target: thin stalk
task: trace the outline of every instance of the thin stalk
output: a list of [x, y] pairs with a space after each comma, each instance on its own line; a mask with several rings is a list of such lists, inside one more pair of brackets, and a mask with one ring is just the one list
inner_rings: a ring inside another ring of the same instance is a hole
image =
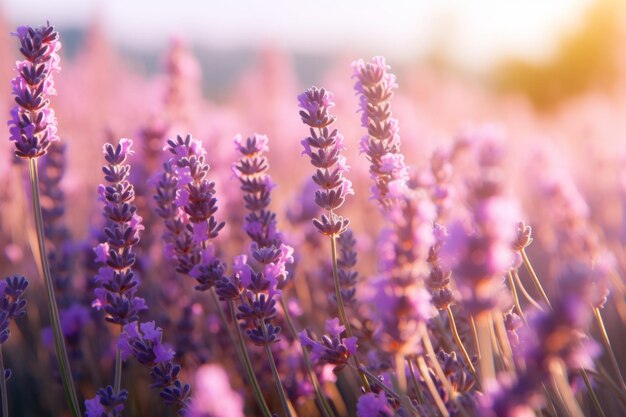
[[395, 398], [405, 407], [407, 411], [410, 411], [417, 414], [417, 411], [413, 405], [412, 405], [408, 396], [403, 394], [398, 393], [388, 386], [382, 381], [364, 367], [361, 368], [362, 372], [372, 380], [374, 384], [378, 385], [381, 388], [389, 395]]
[[[264, 349], [266, 353], [275, 382], [281, 404], [286, 416], [291, 417], [292, 415], [289, 407], [287, 403], [287, 400], [276, 365], [271, 348], [269, 343], [264, 343]], [[264, 338], [267, 340], [267, 330], [265, 322], [261, 322], [261, 326]]]
[[461, 350], [467, 364], [471, 371], [474, 376], [476, 376], [476, 371], [474, 367], [467, 351], [462, 341], [456, 325], [453, 313], [449, 304], [446, 309], [449, 318], [450, 326], [457, 344]]
[[552, 309], [551, 304], [537, 276], [525, 252], [524, 247], [520, 251], [521, 256], [522, 254], [523, 261], [526, 267], [532, 278], [534, 284], [541, 295], [542, 298], [549, 308]]
[[516, 269], [512, 272], [514, 276], [517, 284], [518, 285], [520, 290], [529, 303], [534, 307], [540, 311], [544, 311], [544, 309], [540, 304], [535, 301], [533, 297], [529, 294], [522, 282]]
[[235, 331], [236, 336], [243, 363], [249, 382], [252, 386], [254, 395], [264, 417], [272, 417], [272, 413], [269, 409], [261, 391], [259, 384], [253, 369], [248, 352], [245, 346], [245, 342], [238, 324], [235, 310], [234, 303], [231, 299], [228, 303], [229, 310]]
[[114, 383], [114, 392], [116, 395], [119, 394], [121, 387], [121, 380], [122, 366], [121, 351], [119, 347], [119, 345], [116, 350], [115, 366]]
[[480, 360], [481, 356], [480, 348], [478, 340], [478, 335], [477, 328], [475, 320], [473, 316], [470, 316], [470, 321], [472, 332], [475, 350], [479, 360]]
[[575, 398], [574, 394], [568, 381], [563, 364], [559, 359], [553, 359], [550, 364], [550, 371], [557, 389], [561, 395], [564, 404], [569, 414], [573, 417], [584, 417], [584, 414]]
[[527, 323], [526, 319], [522, 310], [514, 280], [511, 270], [509, 270], [507, 276], [511, 292], [513, 296], [514, 304], [517, 311], [522, 320], [525, 324]]
[[58, 362], [60, 374], [69, 408], [73, 417], [80, 417], [81, 413], [77, 395], [73, 380], [64, 339], [61, 328], [60, 317], [54, 293], [54, 289], [45, 246], [45, 239], [40, 199], [38, 171], [36, 158], [29, 158], [29, 173], [32, 196], [33, 209], [36, 226], [40, 261], [43, 268], [44, 276], [44, 282], [48, 301], [48, 305], [51, 321], [51, 326], [54, 338], [55, 351]]
[[[313, 369], [310, 359], [308, 350], [303, 346], [301, 345], [304, 361], [315, 392], [319, 407], [324, 417], [335, 417], [335, 414], [323, 393], [322, 393], [319, 381]], [[299, 340], [296, 329], [286, 304], [284, 297], [280, 297], [281, 304], [291, 336], [297, 341]]]
[[397, 352], [394, 359], [395, 360], [396, 372], [397, 379], [398, 389], [401, 394], [406, 394], [407, 388], [406, 369], [404, 363], [404, 354]]
[[498, 344], [504, 360], [505, 369], [509, 371], [513, 371], [515, 366], [512, 349], [507, 335], [502, 315], [499, 311], [492, 311], [492, 322], [494, 323], [494, 327]]
[[2, 344], [0, 344], [0, 384], [2, 407], [2, 417], [8, 417], [9, 415], [8, 402], [8, 398], [5, 374], [4, 360], [3, 359]]
[[433, 382], [431, 377], [426, 363], [422, 355], [419, 355], [416, 360], [417, 365], [420, 373], [425, 382], [432, 397], [435, 403], [441, 414], [445, 417], [449, 417], [449, 414]]
[[422, 341], [425, 348], [427, 354], [430, 356], [433, 369], [434, 369], [435, 373], [445, 388], [449, 395], [453, 400], [455, 391], [454, 390], [451, 385], [441, 367], [437, 356], [435, 352], [425, 323], [420, 323], [420, 329], [417, 331], [421, 331], [422, 335]]
[[[237, 345], [237, 340], [233, 333], [230, 329], [229, 323], [225, 313], [220, 304], [219, 299], [215, 291], [215, 287], [211, 287], [210, 292], [217, 311], [223, 326], [227, 331], [233, 345]], [[237, 326], [237, 321], [233, 322], [233, 326]], [[240, 360], [242, 359], [240, 356]]]
[[626, 384], [624, 380], [616, 358], [613, 350], [611, 346], [610, 340], [603, 321], [600, 309], [598, 307], [594, 307], [594, 314], [601, 331], [602, 337], [603, 342], [608, 353], [615, 373], [616, 373], [622, 389], [626, 392]]
[[406, 357], [406, 362], [408, 366], [410, 373], [412, 382], [415, 388], [416, 393], [418, 402], [421, 405], [425, 404], [425, 401], [422, 394], [421, 389], [417, 380], [414, 369], [413, 364], [409, 357]]
[[586, 372], [591, 375], [597, 378], [602, 380], [612, 391], [615, 396], [621, 401], [623, 405], [626, 405], [626, 396], [624, 393], [608, 374], [608, 371], [599, 364], [597, 364], [598, 370], [587, 369]]
[[490, 315], [484, 312], [481, 316], [477, 317], [477, 324], [478, 340], [481, 354], [480, 359], [481, 382], [481, 386], [485, 387], [489, 387], [489, 381], [495, 379], [495, 372], [492, 343], [491, 338], [491, 324]]
[[[342, 296], [338, 274], [337, 255], [336, 238], [335, 234], [330, 236], [331, 246], [333, 277], [336, 299], [341, 321], [345, 328], [346, 334], [348, 338], [352, 337], [351, 327], [346, 314]], [[352, 356], [361, 381], [366, 392], [371, 392], [368, 380], [361, 369], [361, 365], [356, 352]]]
[[594, 391], [588, 376], [585, 369], [580, 369], [581, 376], [582, 376], [593, 404], [597, 412], [600, 417], [606, 417], [604, 412]]

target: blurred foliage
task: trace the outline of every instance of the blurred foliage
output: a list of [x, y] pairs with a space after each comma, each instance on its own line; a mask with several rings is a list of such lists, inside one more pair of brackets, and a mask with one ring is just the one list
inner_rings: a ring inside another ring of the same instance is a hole
[[593, 88], [609, 88], [617, 78], [617, 57], [620, 40], [620, 19], [625, 9], [622, 0], [597, 0], [587, 12], [578, 28], [563, 38], [552, 56], [543, 62], [535, 63], [520, 59], [513, 58], [505, 60], [497, 67], [494, 79], [499, 90], [503, 92], [522, 92], [538, 109], [545, 110], [552, 109], [565, 100]]

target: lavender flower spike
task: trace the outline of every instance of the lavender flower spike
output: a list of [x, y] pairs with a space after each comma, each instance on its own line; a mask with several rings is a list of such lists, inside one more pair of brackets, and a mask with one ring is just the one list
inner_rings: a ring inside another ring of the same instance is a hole
[[20, 51], [26, 59], [16, 62], [16, 71], [18, 75], [12, 80], [12, 93], [15, 97], [16, 106], [11, 110], [11, 118], [8, 123], [10, 132], [10, 140], [14, 142], [16, 147], [15, 153], [18, 157], [27, 158], [36, 158], [45, 154], [51, 143], [58, 140], [57, 133], [57, 124], [54, 110], [49, 107], [49, 96], [56, 94], [52, 76], [54, 72], [60, 71], [58, 50], [62, 47], [58, 35], [53, 26], [48, 25], [35, 28], [21, 26], [17, 28], [17, 32], [12, 34], [20, 40]]
[[107, 164], [102, 168], [108, 185], [100, 185], [99, 192], [101, 199], [105, 204], [104, 213], [107, 222], [104, 232], [106, 240], [95, 248], [96, 258], [103, 265], [99, 270], [95, 280], [99, 287], [94, 290], [96, 298], [92, 305], [98, 309], [104, 309], [107, 314], [107, 321], [124, 325], [136, 320], [139, 313], [147, 308], [143, 299], [135, 296], [139, 282], [132, 268], [135, 262], [135, 255], [133, 249], [139, 242], [139, 233], [143, 228], [140, 216], [136, 214], [136, 208], [134, 204], [134, 188], [127, 180], [131, 167], [125, 163], [128, 156], [134, 154], [131, 150], [132, 140], [123, 138], [116, 147], [108, 143], [104, 147], [104, 154]]
[[389, 72], [390, 67], [386, 65], [384, 57], [376, 56], [368, 64], [361, 60], [355, 61], [352, 65], [354, 72], [353, 76], [357, 81], [354, 87], [360, 97], [360, 110], [362, 114], [361, 122], [363, 127], [367, 128], [368, 132], [361, 140], [360, 146], [361, 152], [365, 153], [370, 163], [370, 174], [375, 184], [372, 188], [372, 197], [380, 202], [383, 209], [387, 209], [394, 204], [394, 200], [402, 197], [407, 187], [408, 171], [404, 161], [404, 157], [400, 152], [400, 141], [398, 121], [392, 117], [390, 100], [393, 95], [393, 89], [397, 88], [395, 75]]
[[351, 183], [344, 175], [349, 169], [345, 158], [340, 152], [345, 149], [342, 135], [335, 129], [330, 130], [329, 127], [336, 118], [329, 113], [329, 108], [334, 107], [333, 95], [322, 88], [312, 87], [298, 96], [299, 104], [302, 109], [300, 113], [302, 121], [310, 127], [310, 135], [301, 141], [304, 148], [303, 154], [310, 157], [312, 165], [318, 169], [312, 177], [314, 181], [320, 188], [315, 193], [315, 203], [329, 213], [322, 214], [320, 219], [314, 219], [313, 223], [320, 232], [329, 236], [339, 236], [346, 230], [349, 220], [337, 215], [332, 212], [342, 206], [348, 194], [354, 194]]

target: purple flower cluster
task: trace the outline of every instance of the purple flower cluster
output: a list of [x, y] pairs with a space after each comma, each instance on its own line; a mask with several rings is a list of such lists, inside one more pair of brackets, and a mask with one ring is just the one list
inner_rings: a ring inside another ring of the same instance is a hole
[[393, 90], [397, 87], [395, 75], [389, 72], [390, 68], [385, 62], [384, 57], [378, 56], [367, 63], [362, 60], [352, 62], [353, 76], [357, 81], [354, 87], [360, 98], [361, 123], [369, 133], [361, 139], [360, 146], [361, 152], [365, 153], [370, 163], [370, 173], [374, 183], [372, 190], [372, 197], [380, 202], [381, 206], [386, 209], [393, 205], [395, 199], [402, 198], [409, 178], [408, 170], [404, 162], [404, 157], [400, 152], [400, 141], [398, 121], [392, 117], [390, 101], [393, 95]]
[[245, 208], [250, 211], [245, 218], [244, 229], [248, 235], [258, 247], [280, 247], [283, 238], [277, 230], [276, 214], [268, 209], [271, 200], [270, 194], [275, 185], [267, 173], [269, 166], [267, 159], [262, 153], [269, 151], [268, 138], [264, 135], [255, 134], [245, 140], [239, 135], [234, 138], [235, 149], [241, 154], [240, 160], [232, 166], [232, 171], [241, 183], [241, 189], [244, 193]]
[[143, 230], [140, 217], [136, 212], [136, 208], [133, 203], [134, 197], [133, 185], [128, 182], [130, 167], [126, 162], [128, 156], [132, 155], [132, 140], [123, 138], [116, 147], [108, 143], [104, 147], [104, 154], [107, 165], [103, 166], [104, 177], [108, 184], [99, 186], [100, 199], [105, 203], [104, 212], [106, 223], [104, 231], [105, 241], [95, 248], [97, 262], [102, 264], [95, 279], [98, 286], [94, 291], [96, 298], [92, 305], [98, 309], [104, 309], [107, 315], [106, 320], [113, 323], [124, 325], [137, 320], [140, 312], [147, 309], [144, 299], [135, 296], [139, 282], [132, 268], [136, 259], [134, 248], [139, 242], [139, 232]]
[[20, 26], [14, 34], [20, 41], [20, 51], [25, 59], [16, 63], [17, 76], [12, 80], [12, 93], [15, 97], [16, 106], [11, 110], [11, 119], [8, 123], [10, 130], [10, 140], [15, 142], [16, 149], [14, 154], [23, 158], [35, 158], [45, 154], [51, 143], [58, 140], [57, 133], [57, 123], [54, 111], [49, 105], [49, 96], [56, 94], [52, 75], [60, 70], [58, 52], [61, 47], [58, 34], [50, 24], [36, 28]]
[[10, 333], [9, 326], [10, 320], [26, 315], [26, 300], [22, 298], [24, 292], [28, 285], [28, 281], [23, 277], [13, 276], [15, 277], [8, 277], [0, 282], [0, 344], [4, 344], [8, 339]]
[[472, 229], [458, 222], [451, 226], [442, 253], [445, 266], [451, 268], [457, 284], [463, 304], [467, 311], [474, 316], [498, 306], [504, 274], [512, 267], [514, 259], [512, 249], [516, 236], [516, 227], [519, 217], [519, 210], [514, 200], [504, 192], [501, 171], [503, 151], [494, 137], [486, 136], [483, 142], [479, 143], [480, 163], [480, 178], [475, 180], [470, 188], [470, 200], [473, 223]]
[[330, 130], [329, 126], [335, 121], [335, 117], [328, 112], [334, 105], [332, 94], [323, 89], [312, 87], [297, 97], [301, 108], [300, 115], [303, 122], [310, 127], [310, 135], [301, 141], [304, 149], [303, 154], [310, 157], [312, 166], [318, 168], [312, 178], [319, 188], [315, 193], [315, 201], [317, 205], [328, 212], [328, 214], [322, 214], [320, 219], [314, 219], [313, 223], [320, 232], [329, 236], [339, 236], [346, 230], [349, 220], [337, 215], [333, 211], [342, 206], [348, 194], [354, 194], [351, 183], [344, 175], [349, 169], [345, 158], [340, 152], [345, 149], [342, 135], [335, 129]]
[[326, 321], [326, 333], [318, 340], [313, 339], [309, 331], [303, 331], [299, 333], [300, 340], [303, 346], [311, 351], [310, 359], [313, 363], [334, 365], [334, 371], [338, 372], [346, 366], [351, 356], [357, 352], [357, 337], [351, 337], [347, 338], [341, 336], [345, 331], [345, 326], [339, 324], [339, 318], [333, 318]]
[[170, 348], [162, 343], [162, 330], [152, 322], [139, 323], [132, 322], [124, 326], [118, 343], [122, 358], [134, 357], [140, 363], [152, 369], [150, 373], [153, 383], [150, 387], [160, 389], [160, 395], [166, 405], [170, 405], [177, 409], [182, 416], [185, 412], [191, 389], [190, 385], [182, 382], [179, 378], [181, 367], [173, 362], [175, 352]]
[[124, 404], [127, 400], [128, 394], [128, 390], [122, 390], [116, 394], [112, 386], [108, 386], [105, 388], [101, 388], [96, 392], [96, 396], [93, 398], [85, 401], [86, 413], [86, 417], [122, 417], [122, 412], [124, 408]]
[[205, 161], [206, 152], [202, 146], [201, 142], [188, 135], [184, 138], [179, 136], [174, 140], [167, 140], [167, 150], [173, 155], [172, 164], [177, 177], [178, 187], [175, 201], [178, 207], [183, 209], [191, 226], [193, 233], [194, 243], [206, 245], [209, 240], [215, 238], [224, 226], [224, 222], [217, 222], [214, 216], [217, 210], [217, 200], [214, 196], [215, 192], [215, 183], [206, 178], [210, 167]]
[[214, 255], [211, 240], [217, 237], [225, 223], [216, 221], [214, 214], [217, 210], [217, 200], [214, 196], [215, 192], [215, 183], [206, 178], [210, 167], [205, 161], [206, 152], [199, 141], [188, 135], [184, 138], [179, 136], [174, 140], [168, 140], [166, 149], [174, 156], [165, 163], [157, 181], [155, 199], [157, 203], [156, 213], [165, 220], [166, 231], [163, 237], [167, 243], [166, 252], [177, 261], [177, 272], [191, 275], [198, 283], [196, 289], [202, 291], [209, 290], [222, 275], [225, 269], [224, 264]]

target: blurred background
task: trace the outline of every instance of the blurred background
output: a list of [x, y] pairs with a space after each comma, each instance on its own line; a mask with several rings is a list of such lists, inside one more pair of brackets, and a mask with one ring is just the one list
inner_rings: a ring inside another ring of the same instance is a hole
[[[449, 149], [470, 129], [492, 123], [500, 126], [507, 145], [506, 186], [519, 199], [536, 238], [529, 251], [539, 273], [546, 276], [548, 294], [559, 292], [550, 261], [557, 258], [559, 223], [553, 220], [564, 205], [548, 193], [558, 183], [591, 230], [598, 241], [613, 249], [621, 272], [626, 269], [626, 151], [626, 0], [413, 0], [386, 2], [367, 0], [270, 1], [132, 0], [0, 0], [0, 112], [7, 119], [14, 102], [9, 85], [19, 53], [16, 39], [9, 34], [19, 25], [53, 24], [62, 36], [62, 71], [54, 76], [58, 96], [51, 98], [68, 158], [61, 187], [67, 197], [65, 220], [73, 238], [72, 258], [76, 264], [75, 287], [86, 287], [94, 275], [88, 265], [102, 218], [96, 190], [101, 180], [102, 143], [125, 137], [135, 138], [139, 154], [132, 165], [139, 178], [139, 213], [156, 224], [148, 178], [161, 164], [163, 139], [190, 132], [206, 145], [221, 208], [229, 223], [220, 236], [226, 252], [238, 253], [242, 241], [239, 187], [229, 168], [238, 157], [231, 146], [234, 134], [266, 133], [270, 139], [270, 172], [278, 186], [271, 199], [282, 227], [289, 228], [289, 208], [303, 196], [304, 182], [312, 172], [299, 156], [305, 129], [298, 117], [297, 95], [312, 84], [326, 87], [335, 94], [337, 126], [344, 136], [356, 195], [345, 206], [365, 253], [373, 254], [380, 224], [367, 212], [370, 182], [367, 161], [358, 151], [358, 140], [363, 134], [350, 63], [383, 54], [399, 82], [392, 102], [394, 117], [398, 118], [404, 155], [418, 178], [428, 166], [435, 148]], [[23, 183], [24, 168], [12, 155], [12, 143], [4, 139], [0, 145], [0, 272], [5, 276], [16, 273], [36, 277], [27, 231], [32, 230]], [[22, 343], [41, 338], [38, 308], [45, 304], [29, 301], [30, 331], [23, 330], [23, 339], [13, 338], [8, 357], [31, 368], [17, 373], [9, 388], [21, 415], [58, 415], [60, 393], [43, 380], [31, 391], [19, 388], [34, 385], [42, 362], [31, 357], [50, 354], [37, 343]], [[167, 341], [174, 337], [181, 310], [154, 307], [176, 298], [160, 289], [162, 258], [159, 227], [147, 227], [143, 236], [146, 297], [155, 300], [147, 317], [163, 324]], [[611, 309], [609, 334], [620, 334], [626, 321], [626, 303], [617, 296], [620, 317]], [[166, 415], [156, 403], [146, 402], [150, 410], [133, 415]], [[461, 185], [474, 172], [461, 166], [455, 179]], [[105, 377], [111, 358], [96, 349]], [[99, 385], [84, 377], [83, 392], [90, 395]], [[191, 290], [177, 303], [195, 306]], [[362, 276], [371, 276], [376, 266], [365, 264]], [[617, 358], [624, 364], [626, 351], [620, 342]], [[201, 352], [207, 362], [221, 360], [212, 353]], [[35, 346], [33, 355], [19, 347]], [[83, 291], [87, 307], [90, 293]]]
[[305, 5], [285, 0], [269, 2], [258, 0], [231, 2], [188, 0], [179, 1], [121, 0], [96, 1], [92, 0], [2, 0], [0, 11], [4, 24], [11, 28], [18, 24], [39, 24], [49, 19], [62, 32], [65, 56], [73, 57], [89, 33], [97, 30], [140, 71], [155, 72], [172, 36], [181, 37], [191, 44], [202, 66], [205, 93], [220, 96], [254, 60], [256, 50], [270, 47], [285, 51], [293, 61], [298, 77], [304, 83], [314, 82], [339, 55], [354, 58], [384, 55], [395, 69], [417, 64], [454, 71], [501, 91], [520, 91], [540, 107], [552, 107], [564, 99], [590, 88], [608, 88], [617, 80], [623, 36], [624, 1], [616, 0], [555, 0], [551, 1], [445, 0], [440, 1], [406, 0], [383, 6], [376, 0], [319, 1]]

